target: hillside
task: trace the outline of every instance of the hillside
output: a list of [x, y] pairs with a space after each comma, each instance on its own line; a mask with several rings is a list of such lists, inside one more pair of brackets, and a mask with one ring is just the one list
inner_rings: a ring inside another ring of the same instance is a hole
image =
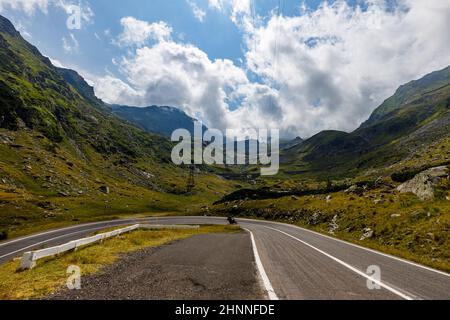
[[156, 133], [170, 138], [173, 132], [178, 129], [187, 129], [193, 136], [194, 128], [194, 124], [196, 120], [190, 117], [185, 113], [177, 108], [164, 106], [161, 107], [157, 106], [144, 107], [144, 108], [125, 106], [112, 105], [111, 109], [114, 114], [125, 120], [126, 120], [150, 133]]
[[[415, 163], [409, 163], [415, 166], [432, 165], [447, 162], [450, 156], [446, 150], [442, 148], [430, 152], [430, 148], [440, 143], [445, 143], [446, 139], [450, 138], [450, 67], [426, 76], [422, 79], [410, 83], [398, 89], [394, 96], [386, 100], [361, 127], [351, 133], [331, 131], [325, 131], [286, 151], [282, 157], [285, 168], [296, 169], [302, 172], [309, 172], [316, 175], [326, 174], [330, 170], [334, 171], [332, 176], [354, 176], [370, 169], [385, 168], [395, 164], [412, 158], [416, 159]], [[433, 159], [431, 163], [429, 157]]]
[[109, 107], [96, 98], [91, 87], [74, 71], [54, 67], [48, 58], [41, 55], [37, 48], [26, 42], [7, 19], [0, 15], [0, 229], [12, 234], [46, 226], [100, 219], [135, 213], [162, 214], [166, 212], [180, 212], [193, 211], [230, 189], [227, 182], [213, 175], [200, 172], [196, 176], [197, 186], [193, 194], [185, 195], [188, 170], [174, 166], [169, 159], [172, 146], [169, 140], [159, 135], [150, 134], [122, 120], [109, 111]]

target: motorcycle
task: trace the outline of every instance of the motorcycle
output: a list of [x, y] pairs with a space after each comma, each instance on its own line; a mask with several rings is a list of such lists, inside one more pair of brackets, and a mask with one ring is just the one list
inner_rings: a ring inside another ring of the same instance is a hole
[[234, 217], [228, 217], [227, 219], [230, 225], [236, 225], [238, 224]]

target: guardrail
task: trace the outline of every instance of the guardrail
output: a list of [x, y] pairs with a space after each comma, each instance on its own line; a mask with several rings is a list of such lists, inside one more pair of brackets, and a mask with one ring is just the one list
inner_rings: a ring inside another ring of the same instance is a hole
[[100, 234], [94, 236], [73, 241], [62, 245], [44, 249], [35, 251], [25, 252], [22, 257], [20, 270], [26, 270], [34, 268], [36, 265], [36, 261], [40, 259], [53, 256], [58, 255], [67, 251], [76, 250], [80, 247], [88, 245], [97, 242], [132, 231], [137, 229], [141, 226], [138, 224], [128, 227]]
[[79, 248], [93, 243], [100, 242], [106, 239], [136, 230], [140, 228], [153, 230], [166, 229], [198, 229], [200, 226], [174, 225], [169, 226], [163, 225], [137, 224], [128, 227], [100, 234], [90, 237], [77, 240], [61, 245], [36, 251], [25, 252], [22, 257], [20, 270], [24, 270], [33, 269], [36, 265], [37, 260], [58, 255], [65, 252], [75, 250]]

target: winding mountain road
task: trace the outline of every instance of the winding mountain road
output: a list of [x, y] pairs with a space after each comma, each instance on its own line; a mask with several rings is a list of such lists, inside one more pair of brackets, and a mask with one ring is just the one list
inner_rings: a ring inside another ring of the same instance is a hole
[[[404, 299], [409, 300], [424, 299], [450, 300], [450, 274], [435, 270], [404, 260], [355, 245], [291, 225], [273, 222], [239, 219], [240, 226], [250, 232], [256, 261], [267, 295], [271, 299], [290, 299], [294, 300], [311, 299], [352, 299], [373, 300], [380, 299], [387, 300]], [[57, 245], [86, 236], [96, 231], [111, 227], [140, 223], [167, 224], [226, 224], [226, 218], [210, 217], [165, 217], [161, 218], [130, 219], [86, 224], [46, 232], [0, 243], [0, 264], [19, 256], [24, 252], [39, 248]], [[373, 271], [380, 275], [379, 280], [372, 279]]]

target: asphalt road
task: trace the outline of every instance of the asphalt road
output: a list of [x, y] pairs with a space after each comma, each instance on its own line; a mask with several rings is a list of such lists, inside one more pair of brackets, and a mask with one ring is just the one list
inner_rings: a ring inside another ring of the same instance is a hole
[[[257, 251], [256, 259], [264, 286], [270, 298], [275, 299], [439, 299], [450, 300], [450, 274], [438, 271], [374, 251], [290, 225], [271, 222], [237, 219], [242, 227], [250, 231], [254, 240], [254, 251]], [[33, 249], [61, 244], [79, 238], [108, 227], [131, 224], [143, 221], [158, 224], [226, 224], [225, 218], [207, 217], [165, 217], [163, 218], [150, 218], [139, 220], [127, 220], [81, 225], [30, 236], [0, 244], [0, 263], [19, 257], [24, 252]], [[380, 280], [374, 282], [367, 270], [379, 271]], [[378, 285], [380, 289], [372, 289]]]
[[105, 268], [100, 273], [82, 278], [81, 290], [70, 290], [66, 289], [49, 297], [50, 300], [237, 300], [257, 300], [264, 299], [265, 294], [259, 283], [257, 271], [254, 266], [254, 256], [249, 233], [210, 234], [199, 235], [156, 248], [150, 248], [131, 253], [121, 257], [119, 261]]

